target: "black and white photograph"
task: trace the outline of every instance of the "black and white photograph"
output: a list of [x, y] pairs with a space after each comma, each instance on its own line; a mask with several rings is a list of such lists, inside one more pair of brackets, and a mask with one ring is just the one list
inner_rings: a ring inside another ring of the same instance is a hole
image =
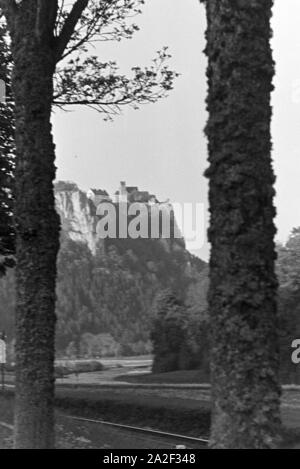
[[32, 461], [39, 453], [32, 450], [70, 451], [86, 466], [90, 454], [97, 466], [110, 465], [174, 464], [199, 466], [211, 449], [242, 450], [300, 449], [300, 0], [0, 0], [0, 456], [21, 454], [13, 450], [30, 450]]

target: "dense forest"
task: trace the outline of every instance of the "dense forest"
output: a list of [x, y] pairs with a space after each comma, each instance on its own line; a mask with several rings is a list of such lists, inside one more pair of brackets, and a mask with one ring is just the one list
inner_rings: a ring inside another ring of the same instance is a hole
[[[172, 288], [183, 301], [195, 308], [206, 308], [205, 296], [207, 279], [206, 263], [191, 255], [177, 243], [167, 243], [163, 240], [140, 239], [134, 240], [106, 239], [105, 248], [93, 255], [86, 244], [72, 241], [66, 234], [62, 233], [58, 265], [57, 303], [56, 310], [58, 319], [56, 347], [58, 356], [106, 356], [140, 354], [149, 353], [151, 349], [150, 333], [153, 319], [153, 303], [157, 295], [166, 288]], [[13, 342], [14, 332], [14, 273], [12, 269], [0, 282], [0, 306], [1, 328], [6, 331], [9, 343]]]

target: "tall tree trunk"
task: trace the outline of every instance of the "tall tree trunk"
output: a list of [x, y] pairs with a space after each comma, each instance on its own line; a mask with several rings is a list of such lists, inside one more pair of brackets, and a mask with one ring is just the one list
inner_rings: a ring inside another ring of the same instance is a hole
[[53, 411], [54, 389], [54, 355], [56, 259], [59, 243], [59, 219], [56, 213], [53, 189], [53, 181], [55, 177], [55, 155], [50, 122], [53, 93], [53, 75], [55, 67], [53, 52], [47, 41], [39, 41], [37, 35], [31, 33], [36, 26], [35, 8], [29, 8], [25, 12], [14, 16], [9, 25], [12, 39], [12, 48], [14, 63], [13, 88], [15, 100], [16, 126], [16, 141], [15, 210], [17, 262], [16, 280], [17, 296], [16, 319], [16, 395], [15, 418], [15, 447], [20, 448], [50, 448], [54, 446], [54, 418]]
[[10, 76], [9, 68], [10, 56], [8, 45], [5, 39], [6, 29], [0, 25], [0, 80], [5, 83], [5, 94], [6, 102], [2, 104], [1, 99], [4, 96], [0, 96], [0, 125], [1, 129], [0, 134], [0, 276], [5, 273], [6, 267], [14, 265], [13, 258], [15, 250], [14, 242], [15, 240], [12, 217], [13, 203], [12, 190], [13, 192], [13, 179], [12, 175], [14, 168], [14, 122], [13, 107], [9, 101], [11, 97]]
[[210, 222], [209, 237], [211, 244], [209, 304], [212, 332], [212, 347], [211, 351], [213, 400], [211, 448], [268, 448], [276, 446], [280, 429], [280, 414], [279, 409], [280, 391], [278, 380], [279, 358], [277, 332], [277, 309], [276, 304], [277, 282], [274, 270], [275, 253], [274, 238], [275, 234], [273, 196], [274, 175], [272, 171], [270, 125], [271, 117], [270, 96], [274, 69], [270, 44], [271, 31], [270, 24], [272, 0], [206, 0], [208, 26], [207, 31], [208, 80], [209, 92], [207, 101], [209, 116], [206, 132], [208, 137], [210, 166], [206, 173], [209, 180]]

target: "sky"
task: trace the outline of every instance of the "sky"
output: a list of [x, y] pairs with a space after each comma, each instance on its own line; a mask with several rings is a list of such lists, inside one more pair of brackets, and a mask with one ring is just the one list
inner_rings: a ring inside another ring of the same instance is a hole
[[[181, 74], [168, 98], [153, 104], [145, 105], [137, 111], [128, 108], [111, 123], [103, 121], [103, 116], [89, 109], [80, 108], [72, 112], [55, 111], [53, 118], [55, 140], [57, 147], [57, 179], [75, 181], [81, 189], [86, 190], [91, 187], [104, 188], [114, 194], [122, 179], [130, 186], [136, 185], [157, 195], [160, 200], [168, 199], [177, 203], [202, 203], [205, 215], [201, 224], [203, 243], [197, 250], [197, 254], [207, 261], [209, 254], [209, 246], [205, 238], [208, 221], [207, 210], [207, 182], [203, 175], [207, 162], [207, 145], [203, 130], [207, 117], [205, 108], [206, 84], [206, 61], [203, 51], [205, 44], [204, 33], [206, 28], [204, 7], [196, 0], [146, 0], [143, 12], [136, 20], [141, 30], [130, 40], [124, 40], [119, 43], [103, 43], [96, 48], [101, 61], [116, 60], [122, 72], [130, 73], [130, 68], [137, 65], [148, 66], [155, 55], [156, 51], [167, 45], [172, 56], [169, 66]], [[276, 189], [278, 241], [285, 242], [292, 228], [300, 225], [300, 149], [299, 145], [300, 121], [300, 0], [275, 0], [273, 23], [274, 35], [272, 43], [276, 65], [275, 90], [273, 97], [274, 116], [272, 126], [274, 168], [277, 176]], [[194, 245], [187, 243], [187, 247], [192, 249]]]

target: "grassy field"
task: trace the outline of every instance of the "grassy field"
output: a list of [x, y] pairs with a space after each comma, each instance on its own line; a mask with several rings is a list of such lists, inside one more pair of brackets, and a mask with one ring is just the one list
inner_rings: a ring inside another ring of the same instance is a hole
[[[145, 449], [174, 449], [176, 445], [176, 440], [172, 439], [159, 438], [158, 436], [149, 435], [141, 435], [128, 430], [109, 427], [104, 425], [87, 422], [83, 422], [75, 421], [67, 417], [60, 407], [56, 414], [56, 432], [57, 448], [72, 449]], [[0, 421], [12, 424], [13, 420], [13, 395], [9, 393], [4, 396], [0, 397]], [[2, 427], [0, 422], [0, 449], [4, 449], [12, 447], [12, 431]], [[76, 405], [72, 410], [82, 415], [82, 412], [78, 412]], [[103, 394], [100, 398], [106, 398]], [[87, 399], [86, 394], [83, 398]], [[66, 410], [70, 411], [69, 406]], [[74, 399], [72, 404], [74, 407]], [[93, 414], [94, 419], [96, 414]]]
[[[58, 443], [64, 447], [82, 447], [96, 447], [98, 440], [107, 447], [112, 444], [117, 448], [153, 448], [151, 441], [136, 443], [132, 443], [132, 435], [111, 433], [112, 429], [102, 428], [91, 430], [90, 424], [87, 429], [83, 425], [68, 421], [62, 421], [62, 414], [67, 414], [102, 419], [113, 422], [149, 428], [200, 437], [208, 437], [210, 424], [210, 389], [206, 387], [180, 386], [176, 385], [202, 384], [208, 382], [208, 378], [197, 370], [183, 371], [158, 374], [145, 373], [145, 367], [149, 367], [149, 359], [137, 360], [133, 356], [120, 364], [120, 359], [106, 362], [103, 370], [78, 375], [71, 375], [57, 381], [58, 385], [56, 391], [56, 404], [59, 414], [57, 433], [59, 437]], [[284, 425], [287, 430], [284, 432], [285, 444], [289, 446], [297, 445], [300, 440], [300, 387], [284, 387], [282, 398], [282, 416]], [[12, 421], [12, 412], [9, 408], [4, 406], [1, 411], [0, 421]], [[0, 439], [5, 443], [7, 430], [1, 428]], [[86, 370], [86, 363], [81, 369]], [[97, 436], [93, 439], [94, 432]], [[139, 444], [144, 446], [133, 446]]]
[[115, 377], [115, 380], [119, 381], [123, 381], [131, 383], [152, 384], [200, 384], [209, 382], [209, 378], [206, 374], [199, 370], [182, 370], [184, 371], [179, 371], [164, 373], [155, 374], [149, 373], [127, 374], [123, 374]]
[[59, 409], [81, 416], [96, 417], [115, 422], [157, 429], [199, 437], [208, 435], [210, 421], [210, 402], [206, 401], [195, 400], [183, 395], [179, 397], [169, 393], [165, 394], [158, 390], [149, 390], [130, 388], [122, 389], [110, 388], [82, 388], [78, 387], [65, 389], [59, 388], [56, 393], [56, 403]]
[[[209, 390], [189, 389], [163, 389], [119, 388], [83, 387], [77, 386], [57, 389], [56, 398], [58, 447], [73, 448], [160, 448], [166, 442], [153, 441], [153, 438], [142, 437], [107, 427], [71, 421], [66, 418], [67, 414], [99, 419], [143, 427], [157, 429], [199, 437], [205, 437], [209, 434], [210, 418], [210, 401]], [[283, 434], [284, 438], [284, 447], [300, 447], [300, 391], [285, 390], [282, 399], [282, 414], [285, 430]], [[13, 410], [13, 391], [6, 392], [6, 397], [0, 397], [0, 420], [8, 423], [12, 422]], [[10, 440], [9, 431], [0, 427], [0, 447], [6, 447]]]

